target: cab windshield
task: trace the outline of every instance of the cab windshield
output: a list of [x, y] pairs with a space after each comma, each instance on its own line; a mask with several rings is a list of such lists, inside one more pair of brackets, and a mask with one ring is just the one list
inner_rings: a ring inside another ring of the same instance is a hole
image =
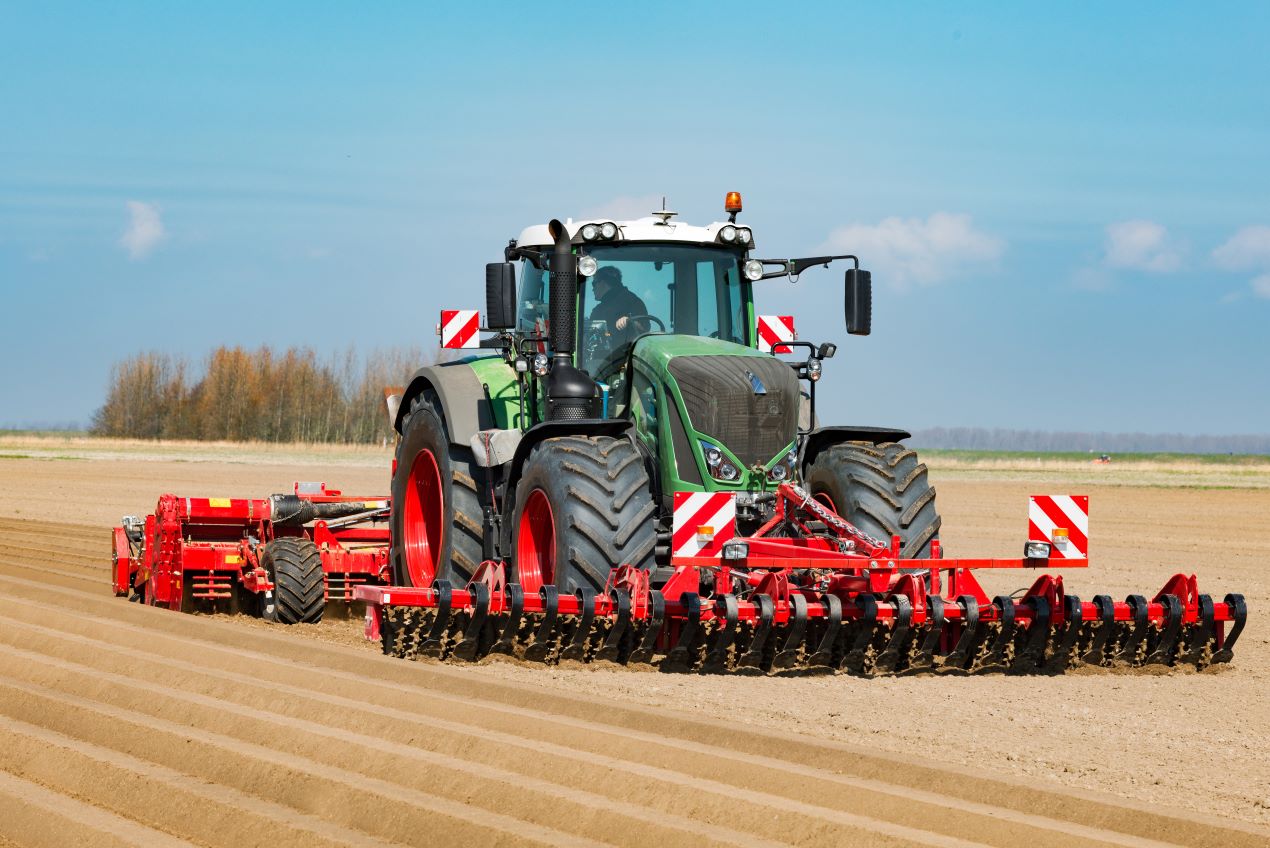
[[742, 295], [739, 254], [731, 249], [688, 245], [646, 244], [592, 245], [583, 252], [596, 260], [597, 270], [591, 277], [579, 277], [579, 366], [602, 381], [621, 368], [633, 342], [645, 333], [669, 333], [712, 337], [742, 344], [748, 343], [748, 322]]

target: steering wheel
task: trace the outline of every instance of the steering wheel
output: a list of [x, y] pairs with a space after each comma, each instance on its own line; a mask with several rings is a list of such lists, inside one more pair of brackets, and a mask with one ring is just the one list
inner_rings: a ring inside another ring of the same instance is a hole
[[661, 332], [666, 333], [666, 325], [664, 321], [656, 316], [647, 314], [642, 315], [634, 315], [628, 316], [628, 322], [646, 319], [656, 323]]

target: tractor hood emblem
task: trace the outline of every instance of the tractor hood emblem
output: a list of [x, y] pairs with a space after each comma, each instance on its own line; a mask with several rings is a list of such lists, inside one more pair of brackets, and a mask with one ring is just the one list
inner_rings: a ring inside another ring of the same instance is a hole
[[755, 396], [767, 395], [766, 387], [759, 377], [751, 371], [747, 370], [745, 373], [749, 380]]

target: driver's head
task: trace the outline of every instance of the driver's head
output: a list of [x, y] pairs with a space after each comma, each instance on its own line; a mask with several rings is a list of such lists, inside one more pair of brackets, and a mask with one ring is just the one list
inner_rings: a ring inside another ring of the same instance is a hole
[[598, 299], [602, 299], [612, 290], [622, 286], [621, 271], [613, 266], [603, 266], [597, 270], [593, 278], [593, 287]]

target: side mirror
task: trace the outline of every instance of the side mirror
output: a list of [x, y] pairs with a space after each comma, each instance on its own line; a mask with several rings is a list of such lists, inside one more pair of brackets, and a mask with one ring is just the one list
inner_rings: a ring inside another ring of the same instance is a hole
[[493, 330], [511, 329], [516, 325], [516, 312], [515, 265], [510, 262], [486, 264], [486, 326]]
[[871, 275], [870, 271], [852, 268], [845, 272], [845, 320], [847, 332], [853, 335], [869, 335], [871, 331]]

